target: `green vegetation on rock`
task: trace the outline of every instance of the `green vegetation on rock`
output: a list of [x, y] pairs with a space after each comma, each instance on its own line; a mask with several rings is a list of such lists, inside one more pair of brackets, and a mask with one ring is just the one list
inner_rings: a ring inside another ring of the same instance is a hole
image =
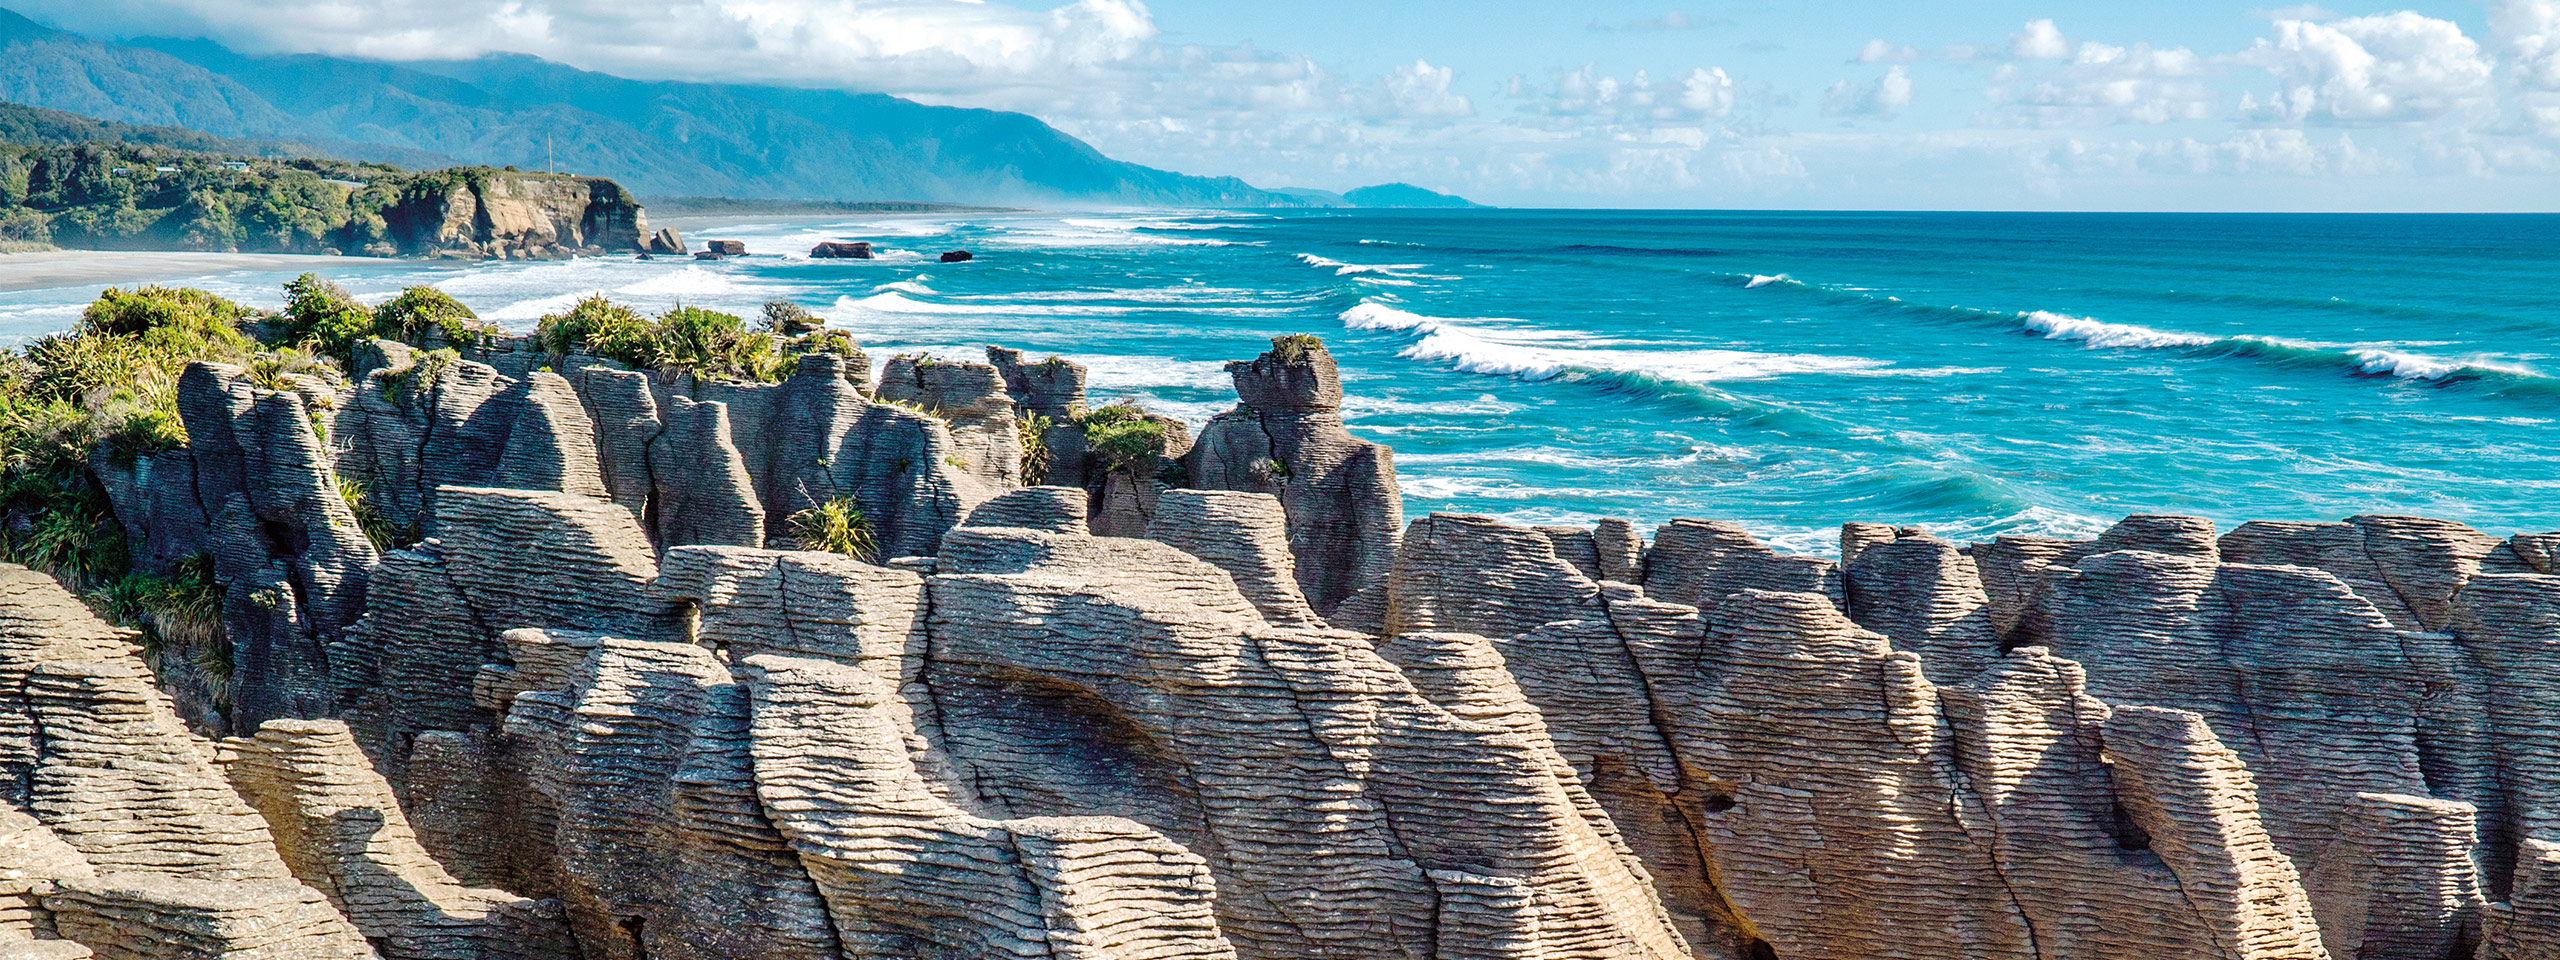
[[[661, 315], [654, 322], [599, 295], [582, 300], [567, 311], [540, 319], [536, 339], [558, 364], [570, 353], [582, 353], [618, 362], [634, 369], [687, 370], [713, 377], [775, 383], [787, 378], [795, 367], [797, 350], [788, 349], [805, 343], [825, 349], [833, 349], [825, 338], [803, 337], [787, 345], [771, 332], [750, 331], [738, 316], [682, 305]], [[850, 340], [842, 348], [850, 353]]]
[[837, 497], [793, 514], [788, 520], [789, 530], [801, 549], [837, 553], [868, 562], [876, 561], [878, 546], [873, 527], [852, 497]]
[[1074, 423], [1084, 434], [1088, 448], [1115, 470], [1134, 472], [1143, 470], [1151, 472], [1165, 449], [1165, 426], [1150, 419], [1135, 404], [1124, 400], [1092, 410]]
[[197, 359], [244, 362], [257, 355], [257, 344], [240, 329], [255, 313], [202, 291], [149, 287], [105, 290], [73, 331], [40, 338], [21, 349], [0, 354], [0, 558], [43, 570], [83, 593], [121, 580], [129, 569], [126, 538], [90, 468], [130, 469], [140, 457], [185, 444], [187, 437], [176, 408], [176, 379], [187, 363]]
[[385, 165], [322, 160], [269, 160], [120, 142], [87, 142], [70, 145], [0, 145], [0, 240], [104, 249], [246, 250], [301, 253], [346, 252], [396, 253], [382, 210], [402, 201], [413, 178]]
[[1035, 413], [1017, 419], [1017, 432], [1022, 450], [1020, 465], [1024, 485], [1037, 486], [1046, 482], [1052, 459], [1047, 443], [1046, 434], [1056, 423], [1045, 415]]

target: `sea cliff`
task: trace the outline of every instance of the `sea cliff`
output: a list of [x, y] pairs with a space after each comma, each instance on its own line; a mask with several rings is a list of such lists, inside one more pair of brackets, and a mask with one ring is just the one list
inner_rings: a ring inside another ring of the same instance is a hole
[[[336, 315], [325, 290], [306, 285], [280, 318], [147, 291], [95, 311], [80, 337], [194, 337], [165, 398], [79, 399], [89, 441], [58, 480], [97, 492], [93, 521], [13, 501], [4, 545], [144, 631], [114, 626], [42, 572], [0, 566], [0, 827], [9, 833], [0, 932], [23, 956], [505, 958], [1195, 957], [1206, 958], [2492, 958], [2560, 956], [2560, 534], [2489, 536], [2456, 523], [2390, 516], [2242, 525], [2138, 515], [2087, 541], [2015, 537], [1962, 545], [1892, 524], [1844, 524], [1837, 558], [1788, 555], [1713, 519], [1527, 528], [1467, 514], [1404, 518], [1391, 451], [1344, 428], [1342, 380], [1321, 341], [1296, 335], [1228, 365], [1238, 402], [1199, 431], [1128, 406], [1091, 406], [1083, 367], [989, 347], [985, 363], [869, 354], [785, 304], [762, 327], [681, 310], [650, 321], [596, 300], [517, 338], [482, 329], [423, 293], [372, 316], [337, 358], [285, 357], [241, 338]], [[30, 533], [84, 521], [124, 566]], [[61, 347], [32, 356], [36, 379], [65, 373]]]
[[541, 259], [654, 249], [644, 210], [628, 191], [609, 179], [473, 167], [411, 173], [377, 164], [224, 155], [125, 142], [86, 142], [64, 145], [0, 146], [0, 242], [79, 248], [454, 257], [477, 259]]

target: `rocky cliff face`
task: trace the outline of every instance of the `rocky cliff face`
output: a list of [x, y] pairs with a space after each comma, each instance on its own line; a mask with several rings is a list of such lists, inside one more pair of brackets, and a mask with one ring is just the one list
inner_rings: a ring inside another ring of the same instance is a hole
[[479, 259], [559, 259], [574, 255], [648, 251], [657, 243], [648, 226], [644, 209], [626, 189], [606, 178], [513, 173], [472, 168], [413, 183], [399, 202], [383, 210], [384, 220], [398, 254]]
[[[941, 364], [813, 354], [785, 384], [734, 384], [497, 348], [440, 364], [392, 351], [358, 383], [253, 381], [218, 365], [188, 370], [179, 397], [191, 440], [104, 483], [149, 558], [214, 554], [238, 689], [228, 714], [162, 694], [125, 638], [40, 574], [0, 567], [0, 956], [531, 958], [1212, 958], [2390, 960], [2560, 957], [2560, 577], [2550, 535], [2494, 539], [2455, 524], [2387, 517], [2218, 530], [2195, 518], [2134, 517], [2092, 540], [1951, 544], [1906, 527], [1849, 524], [1838, 561], [1782, 555], [1728, 522], [1528, 528], [1459, 514], [1400, 521], [1388, 451], [1349, 436], [1329, 356], [1295, 337], [1235, 371], [1241, 403], [1190, 446], [1131, 417], [1095, 419], [1072, 363]], [[827, 504], [856, 511], [879, 548], [867, 559], [805, 550], [798, 514]], [[366, 538], [330, 475], [361, 478], [386, 545]], [[1048, 485], [1026, 486], [1030, 437], [1049, 452]]]

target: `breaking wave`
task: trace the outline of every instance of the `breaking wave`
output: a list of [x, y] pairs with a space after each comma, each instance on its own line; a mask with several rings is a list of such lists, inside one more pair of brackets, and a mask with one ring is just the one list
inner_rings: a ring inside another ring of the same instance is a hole
[[2044, 339], [2078, 341], [2092, 348], [2184, 350], [2209, 355], [2241, 356], [2286, 364], [2343, 368], [2355, 374], [2441, 382], [2493, 380], [2524, 384], [2560, 386], [2560, 381], [2518, 364], [2482, 358], [2449, 358], [2407, 351], [2399, 344], [2365, 343], [2328, 343], [2259, 335], [2213, 335], [2160, 329], [2037, 310], [2016, 315], [2026, 330], [2043, 334]]
[[1888, 366], [1889, 362], [1860, 357], [1699, 348], [1672, 350], [1614, 350], [1596, 344], [1613, 343], [1576, 333], [1545, 330], [1491, 317], [1462, 321], [1420, 315], [1378, 301], [1364, 301], [1340, 313], [1339, 320], [1347, 329], [1391, 331], [1418, 335], [1418, 339], [1398, 352], [1405, 359], [1442, 362], [1459, 371], [1537, 380], [1598, 376], [1660, 380], [1689, 384], [1761, 379], [1786, 375], [1861, 373]]

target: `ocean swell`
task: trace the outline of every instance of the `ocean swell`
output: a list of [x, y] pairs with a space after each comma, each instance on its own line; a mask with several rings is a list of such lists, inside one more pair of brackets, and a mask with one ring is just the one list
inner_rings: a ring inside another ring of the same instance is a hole
[[2043, 334], [2045, 339], [2079, 341], [2091, 348], [2184, 350], [2209, 355], [2242, 356], [2286, 364], [2345, 369], [2354, 374], [2440, 382], [2498, 380], [2537, 385], [2560, 385], [2560, 381], [2518, 364], [2482, 358], [2448, 358], [2396, 349], [2394, 344], [2327, 343], [2251, 334], [2220, 336], [2159, 329], [2036, 310], [2016, 315], [2026, 330]]

